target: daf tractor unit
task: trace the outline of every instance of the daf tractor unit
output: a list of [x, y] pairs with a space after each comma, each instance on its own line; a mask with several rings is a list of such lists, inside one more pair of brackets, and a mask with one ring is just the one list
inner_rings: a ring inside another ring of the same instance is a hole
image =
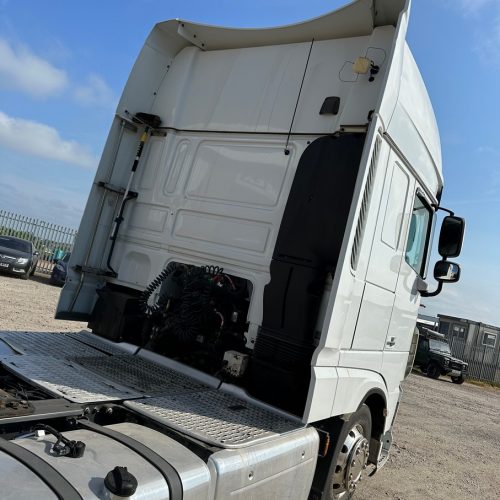
[[[387, 460], [403, 381], [411, 370], [418, 337], [414, 330], [421, 298], [438, 294], [444, 283], [458, 281], [461, 267], [447, 259], [460, 255], [465, 221], [440, 205], [443, 183], [439, 134], [429, 97], [406, 40], [409, 0], [357, 0], [338, 10], [307, 22], [268, 29], [229, 29], [176, 20], [158, 23], [147, 38], [124, 88], [95, 177], [69, 263], [55, 317], [88, 322], [89, 330], [71, 333], [1, 332], [0, 413], [0, 489], [2, 498], [86, 499], [97, 498], [170, 499], [350, 499], [361, 481], [381, 468]], [[442, 259], [434, 265], [435, 284], [427, 284], [427, 269], [437, 211], [445, 209], [437, 246]]]

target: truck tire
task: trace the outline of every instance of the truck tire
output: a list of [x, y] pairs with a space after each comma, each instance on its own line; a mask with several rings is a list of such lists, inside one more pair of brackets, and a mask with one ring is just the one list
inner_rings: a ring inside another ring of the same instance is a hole
[[326, 498], [330, 500], [347, 500], [352, 498], [358, 483], [363, 479], [363, 473], [367, 466], [372, 423], [371, 414], [367, 405], [363, 404], [343, 425], [340, 432], [332, 458], [327, 484]]
[[431, 363], [428, 367], [426, 372], [427, 376], [433, 379], [438, 379], [440, 375], [440, 371], [438, 366], [435, 364]]
[[463, 384], [465, 380], [463, 376], [461, 375], [458, 377], [451, 377], [452, 382], [456, 384]]

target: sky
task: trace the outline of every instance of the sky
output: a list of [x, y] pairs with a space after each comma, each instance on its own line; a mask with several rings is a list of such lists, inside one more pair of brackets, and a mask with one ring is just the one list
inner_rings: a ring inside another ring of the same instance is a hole
[[[182, 18], [209, 24], [244, 27], [260, 27], [292, 23], [323, 14], [344, 4], [346, 0], [183, 0], [87, 0], [81, 3], [62, 0], [0, 0], [0, 208], [77, 228], [117, 103], [129, 72], [147, 35], [156, 22], [174, 18]], [[500, 112], [500, 0], [413, 0], [408, 40], [427, 86], [435, 111], [441, 135], [445, 182], [442, 204], [467, 220], [466, 238], [461, 256], [455, 260], [463, 266], [460, 283], [446, 285], [440, 296], [423, 300], [425, 314], [449, 314], [500, 326], [500, 135], [498, 129]], [[433, 264], [439, 258], [434, 251], [429, 267], [431, 275]], [[436, 284], [429, 278], [430, 290]]]

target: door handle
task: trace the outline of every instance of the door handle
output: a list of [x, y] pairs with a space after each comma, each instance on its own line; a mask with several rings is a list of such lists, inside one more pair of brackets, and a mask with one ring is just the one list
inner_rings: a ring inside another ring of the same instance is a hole
[[391, 337], [386, 343], [387, 346], [391, 347], [395, 345], [396, 344], [395, 337]]

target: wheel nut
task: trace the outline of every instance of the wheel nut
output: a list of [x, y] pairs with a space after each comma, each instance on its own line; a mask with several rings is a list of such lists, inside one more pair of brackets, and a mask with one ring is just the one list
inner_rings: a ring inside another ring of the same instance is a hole
[[356, 461], [354, 459], [352, 462], [352, 466], [355, 466], [356, 465]]
[[349, 474], [349, 480], [352, 480], [353, 478], [353, 474], [351, 474], [353, 473]]

